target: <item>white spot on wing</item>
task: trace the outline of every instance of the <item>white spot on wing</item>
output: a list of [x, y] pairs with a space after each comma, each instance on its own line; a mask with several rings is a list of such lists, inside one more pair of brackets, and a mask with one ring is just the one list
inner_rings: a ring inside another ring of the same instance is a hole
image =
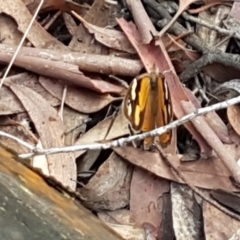
[[137, 83], [137, 79], [135, 78], [132, 83], [131, 86], [131, 92], [130, 92], [131, 94], [131, 98], [132, 100], [136, 100], [136, 96], [137, 98], [136, 93]]

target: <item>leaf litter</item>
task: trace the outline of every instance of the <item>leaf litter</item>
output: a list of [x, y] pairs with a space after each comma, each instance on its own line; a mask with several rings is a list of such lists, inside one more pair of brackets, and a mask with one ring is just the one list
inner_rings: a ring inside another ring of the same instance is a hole
[[[235, 24], [239, 25], [238, 19], [239, 3], [227, 4], [216, 1], [204, 1], [200, 8], [193, 0], [180, 0], [178, 9], [170, 22], [158, 33], [154, 14], [149, 11], [151, 4], [159, 4], [150, 0], [137, 1], [127, 0], [128, 10], [116, 2], [96, 0], [90, 5], [66, 1], [47, 0], [44, 4], [38, 18], [34, 23], [8, 77], [0, 91], [1, 96], [0, 109], [0, 129], [40, 148], [47, 148], [107, 142], [129, 135], [128, 123], [122, 114], [121, 105], [124, 89], [119, 83], [109, 78], [110, 73], [122, 77], [128, 82], [144, 68], [148, 72], [154, 64], [164, 73], [171, 95], [174, 113], [176, 120], [202, 107], [234, 96], [213, 91], [222, 83], [222, 91], [234, 90], [238, 93], [238, 82], [228, 80], [239, 79], [239, 69], [231, 69], [229, 62], [224, 66], [216, 62], [204, 66], [198, 75], [201, 86], [196, 86], [194, 81], [181, 82], [181, 72], [186, 71], [188, 65], [200, 60], [205, 50], [188, 43], [187, 39], [195, 35], [201, 38], [209, 50], [216, 48], [223, 53], [234, 54], [239, 43], [237, 39], [223, 38], [219, 33], [197, 23], [187, 22], [188, 33], [177, 36], [172, 31], [184, 11], [215, 26], [230, 28], [230, 24], [236, 20]], [[186, 234], [193, 239], [228, 239], [238, 233], [239, 222], [213, 206], [206, 199], [202, 199], [182, 180], [155, 150], [144, 151], [140, 148], [125, 146], [109, 150], [92, 150], [34, 157], [31, 161], [32, 166], [40, 168], [45, 175], [52, 177], [81, 196], [83, 204], [97, 213], [100, 218], [126, 239], [167, 239], [174, 234], [176, 239], [186, 239]], [[164, 153], [170, 162], [175, 165], [191, 184], [203, 190], [204, 194], [210, 198], [209, 191], [219, 189], [230, 198], [220, 200], [227, 210], [229, 204], [239, 198], [239, 189], [231, 179], [237, 179], [239, 162], [239, 105], [228, 107], [227, 111], [212, 112], [194, 119], [175, 130], [173, 141]], [[0, 59], [3, 64], [8, 64], [40, 1], [18, 1], [1, 1], [0, 23], [2, 43], [0, 47]], [[15, 151], [17, 154], [29, 152], [26, 148], [5, 137], [0, 137], [0, 144]], [[186, 162], [182, 161], [190, 145], [199, 156], [196, 161]], [[63, 107], [63, 121], [58, 115], [61, 103]], [[165, 14], [162, 18], [168, 18], [167, 8], [161, 7]], [[62, 11], [57, 19], [52, 18], [58, 10]], [[70, 14], [73, 10], [79, 15], [78, 19]], [[65, 86], [67, 92], [64, 100], [62, 95]], [[205, 92], [209, 101], [201, 95], [201, 91]], [[52, 19], [52, 23], [46, 16], [46, 12]], [[129, 21], [130, 14], [134, 22]]]

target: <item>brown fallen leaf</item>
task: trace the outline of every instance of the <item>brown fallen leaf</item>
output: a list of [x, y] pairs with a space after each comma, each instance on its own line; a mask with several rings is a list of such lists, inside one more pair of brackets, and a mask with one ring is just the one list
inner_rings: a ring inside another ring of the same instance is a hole
[[95, 39], [102, 44], [110, 48], [112, 48], [121, 51], [131, 53], [135, 53], [135, 51], [134, 49], [124, 34], [124, 33], [121, 32], [113, 29], [110, 29], [99, 27], [89, 23], [80, 16], [73, 12], [72, 12], [74, 16], [78, 18], [88, 30], [90, 32], [88, 33], [94, 34]]
[[[71, 1], [67, 0], [45, 0], [41, 9], [41, 12], [45, 12], [55, 10], [57, 9], [58, 10], [69, 12], [72, 10], [76, 11], [79, 14], [84, 15], [87, 11], [90, 8], [86, 5], [81, 5]], [[27, 7], [31, 13], [34, 13], [36, 9], [40, 3], [40, 0], [28, 1], [30, 0], [23, 0], [24, 3]]]
[[101, 152], [101, 150], [87, 150], [86, 153], [79, 158], [77, 160], [77, 169], [79, 174], [83, 174], [81, 173], [83, 172], [91, 171], [92, 166], [93, 167]]
[[1, 93], [0, 110], [0, 115], [7, 115], [22, 112], [26, 111], [25, 110], [17, 98], [12, 92], [11, 90], [4, 86], [1, 89]]
[[[32, 145], [35, 145], [36, 143], [36, 142], [29, 133], [28, 129], [24, 126], [22, 126], [18, 123], [19, 124], [11, 125], [13, 124], [4, 125], [0, 126], [0, 131], [10, 134]], [[29, 149], [28, 149], [15, 141], [9, 138], [4, 137], [0, 137], [0, 142], [1, 146], [3, 146], [17, 154], [25, 153], [29, 152]], [[1, 118], [2, 120], [2, 115]]]
[[[39, 83], [37, 75], [24, 72], [26, 73], [17, 74], [6, 78], [4, 83], [6, 86], [10, 83], [14, 83], [16, 84], [25, 86], [31, 89], [39, 94], [45, 99], [48, 101], [51, 106], [56, 106], [60, 105], [60, 101], [43, 88]], [[25, 111], [21, 104], [14, 94], [8, 88], [4, 87], [3, 93], [1, 93], [2, 101], [1, 100], [0, 105], [6, 103], [4, 104], [8, 104], [8, 106], [12, 108], [12, 113]]]
[[[51, 107], [48, 102], [44, 99], [40, 95], [28, 88], [23, 86], [13, 84], [8, 87], [14, 92], [21, 102], [28, 113], [39, 135], [41, 141], [44, 148], [59, 147], [64, 146], [64, 128], [63, 124], [54, 108]], [[55, 155], [49, 155], [47, 156], [49, 171], [50, 175], [60, 182], [65, 186], [69, 187], [71, 190], [75, 190], [76, 186], [76, 168], [74, 154], [72, 153], [63, 153]]]
[[[6, 78], [5, 83], [3, 84], [8, 85], [9, 82], [13, 82], [27, 87], [31, 89], [39, 94], [45, 99], [53, 106], [58, 106], [60, 103], [60, 101], [47, 92], [39, 83], [36, 75], [32, 74], [22, 73], [24, 74], [19, 74]], [[7, 115], [11, 114], [24, 112], [25, 110], [19, 100], [11, 90], [5, 86], [3, 86], [1, 90], [0, 112], [0, 115]]]
[[86, 123], [89, 118], [90, 117], [86, 114], [84, 114], [74, 110], [67, 106], [64, 106], [63, 113], [63, 122], [65, 129], [64, 134], [65, 132], [65, 141], [64, 141], [66, 146], [70, 146], [74, 145], [79, 136], [86, 132]]
[[[78, 140], [75, 144], [76, 145], [88, 144], [96, 142], [100, 142], [104, 140], [105, 140], [106, 135], [108, 132], [108, 136], [107, 139], [117, 138], [121, 136], [129, 134], [128, 123], [125, 119], [122, 114], [120, 116], [119, 114], [115, 120], [111, 117], [108, 118], [102, 121], [88, 131], [80, 138]], [[86, 152], [87, 151], [78, 151], [80, 152], [75, 152], [75, 156], [76, 158]], [[109, 131], [109, 129], [112, 123], [113, 120], [113, 125]]]
[[233, 234], [237, 232], [237, 231], [240, 227], [240, 222], [230, 217], [210, 204], [204, 201], [203, 206], [203, 216], [204, 230], [206, 239], [210, 239], [214, 240], [215, 239], [222, 240], [229, 239]]
[[81, 196], [83, 197], [83, 204], [91, 209], [98, 210], [113, 210], [125, 207], [129, 204], [129, 191], [132, 171], [131, 168], [127, 162], [123, 160], [117, 155], [113, 152], [110, 156], [100, 167], [95, 175], [90, 180], [87, 185], [80, 189]]
[[[63, 119], [65, 130], [65, 134], [69, 133], [75, 129], [80, 126], [82, 126], [82, 132], [85, 132], [86, 124], [84, 124], [85, 122], [89, 117], [87, 114], [83, 114], [78, 112], [67, 106], [64, 106], [63, 115]], [[75, 141], [74, 142], [75, 144]]]
[[230, 16], [234, 18], [238, 21], [240, 20], [239, 11], [240, 7], [240, 3], [238, 2], [234, 2], [231, 9]]
[[126, 240], [131, 240], [135, 239], [140, 240], [144, 240], [146, 239], [146, 235], [144, 230], [135, 226], [118, 224], [114, 224], [108, 223], [110, 224], [106, 224], [119, 234]]
[[123, 114], [121, 108], [120, 111], [115, 119], [112, 119], [113, 121], [112, 127], [111, 127], [107, 136], [106, 135], [106, 140], [111, 140], [119, 138], [127, 135], [130, 134], [129, 127], [128, 128], [129, 123]]
[[239, 70], [234, 68], [230, 66], [227, 67], [227, 68], [221, 64], [217, 63], [213, 63], [204, 67], [202, 70], [211, 77], [218, 82], [222, 82], [221, 83], [232, 80], [233, 79], [238, 79], [240, 74], [240, 72]]
[[[68, 106], [80, 112], [85, 113], [91, 113], [96, 112], [102, 109], [114, 101], [118, 99], [113, 97], [109, 94], [101, 94], [87, 89], [81, 88], [71, 87], [69, 86], [68, 88], [66, 97], [65, 102]], [[55, 97], [61, 100], [64, 86], [60, 84], [59, 85], [59, 81], [43, 77], [40, 77], [39, 80], [40, 84], [50, 93]]]
[[[1, 0], [0, 3], [0, 12], [11, 16], [17, 22], [18, 26], [18, 30], [22, 32], [23, 33], [25, 33], [30, 22], [32, 18], [32, 16], [25, 5], [24, 4], [21, 0], [17, 0], [13, 1], [9, 0]], [[55, 38], [50, 35], [44, 28], [42, 28], [40, 24], [35, 21], [30, 30], [27, 37], [30, 42], [36, 47], [48, 48], [55, 49], [60, 49], [65, 50], [68, 48], [65, 46]]]
[[75, 22], [73, 18], [70, 14], [63, 12], [65, 13], [62, 13], [63, 18], [67, 29], [70, 34], [73, 35], [74, 35], [76, 30], [78, 26], [76, 22]]
[[[95, 141], [100, 143], [103, 142], [119, 138], [129, 134], [129, 130], [128, 125], [129, 124], [124, 116], [123, 115], [121, 110], [116, 117], [115, 119], [115, 116], [111, 116], [108, 118], [104, 120], [95, 126], [87, 132], [77, 141], [75, 145], [90, 143]], [[76, 156], [81, 156], [81, 157], [78, 162], [78, 170], [82, 171], [86, 171], [90, 169], [93, 165], [101, 152], [101, 150], [90, 150], [85, 153], [85, 151], [78, 152]], [[86, 153], [83, 155], [81, 154]]]
[[[18, 45], [20, 42], [22, 38], [22, 33], [18, 31], [16, 22], [11, 17], [7, 15], [1, 14], [0, 16], [0, 20], [1, 38], [1, 43], [12, 45]], [[23, 46], [27, 44], [24, 41]]]
[[144, 223], [148, 223], [152, 225], [154, 230], [153, 234], [156, 238], [158, 236], [158, 232], [161, 224], [162, 218], [161, 211], [162, 213], [162, 203], [163, 205], [162, 197], [164, 193], [169, 191], [170, 187], [169, 185], [169, 181], [159, 178], [150, 173], [145, 170], [136, 167], [134, 170], [131, 183], [130, 194], [130, 210], [136, 226], [142, 227]]
[[[205, 117], [201, 115], [191, 120], [191, 121], [198, 130], [202, 135], [204, 138], [216, 153], [226, 167], [229, 171], [231, 175], [235, 180], [236, 182], [240, 182], [240, 170], [238, 165], [236, 161], [236, 159], [234, 159], [232, 155], [227, 152], [222, 142], [212, 129], [208, 124], [204, 118]], [[182, 101], [181, 103], [186, 114], [188, 114], [195, 111], [196, 108], [194, 107], [192, 103], [188, 102], [184, 102]]]
[[230, 123], [233, 128], [237, 133], [240, 137], [240, 129], [239, 125], [240, 113], [240, 109], [239, 105], [234, 105], [227, 108], [227, 113], [228, 119]]
[[119, 210], [111, 211], [101, 211], [97, 212], [98, 217], [102, 220], [107, 223], [118, 224], [118, 223], [124, 225], [133, 225], [134, 223], [132, 216], [131, 218], [132, 214], [131, 211], [126, 209], [117, 209]]
[[[81, 23], [76, 30], [71, 42], [69, 45], [70, 49], [74, 49], [74, 51], [78, 51], [80, 53], [85, 53], [106, 54], [108, 51], [106, 47], [94, 40], [93, 36], [87, 31]], [[108, 25], [109, 17], [110, 13], [111, 15], [111, 9], [113, 6], [113, 4], [109, 4], [104, 0], [95, 0], [92, 4], [89, 10], [84, 16], [84, 19], [88, 22], [99, 27], [105, 27]], [[78, 40], [81, 39], [81, 41]]]
[[[176, 155], [171, 155], [173, 156], [168, 156], [169, 160], [173, 163], [192, 184], [199, 187], [210, 189], [221, 188], [230, 191], [237, 191], [237, 189], [232, 183], [229, 178], [230, 174], [219, 158], [213, 157], [207, 160], [201, 159], [197, 161], [193, 162], [181, 163], [180, 156]], [[178, 178], [172, 170], [166, 164], [160, 157], [158, 153], [145, 151], [131, 147], [124, 147], [120, 148], [114, 148], [115, 152], [125, 159], [129, 161], [133, 164], [149, 171], [157, 176], [177, 182], [182, 183], [182, 180]]]

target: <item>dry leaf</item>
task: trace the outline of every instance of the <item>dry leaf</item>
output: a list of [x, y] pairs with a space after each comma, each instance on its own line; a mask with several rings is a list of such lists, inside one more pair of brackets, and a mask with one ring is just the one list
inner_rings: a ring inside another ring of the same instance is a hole
[[123, 237], [123, 239], [127, 240], [131, 240], [135, 239], [140, 240], [146, 240], [145, 233], [143, 229], [142, 228], [138, 228], [134, 226], [125, 225], [113, 224], [108, 224], [111, 228]]
[[177, 42], [179, 41], [175, 41], [175, 40], [172, 36], [168, 34], [169, 37], [174, 43], [176, 45], [182, 50], [189, 59], [189, 60], [194, 61], [195, 61], [200, 58], [201, 54], [194, 50], [189, 49], [179, 43]]
[[240, 7], [240, 3], [238, 2], [234, 2], [231, 9], [230, 16], [234, 18], [238, 21], [240, 21], [240, 15], [239, 17]]
[[24, 112], [25, 110], [17, 98], [12, 92], [12, 91], [8, 89], [9, 88], [3, 86], [1, 89], [1, 93], [0, 110], [0, 115], [7, 115], [15, 113]]
[[[26, 127], [19, 125], [8, 125], [6, 126], [0, 126], [0, 131], [10, 134], [32, 145], [35, 145], [36, 143], [35, 141], [29, 133], [28, 129], [26, 129]], [[27, 153], [29, 152], [29, 149], [28, 149], [15, 141], [9, 138], [4, 137], [0, 137], [0, 144], [10, 150], [18, 154]]]
[[80, 113], [66, 106], [65, 105], [63, 112], [63, 119], [65, 130], [65, 144], [66, 146], [70, 146], [74, 145], [79, 136], [84, 133], [86, 129], [86, 124], [84, 123], [87, 119], [88, 121], [88, 115]]
[[133, 174], [131, 183], [130, 194], [130, 209], [133, 215], [132, 218], [134, 219], [135, 225], [141, 227], [144, 223], [148, 223], [152, 225], [154, 230], [153, 234], [157, 237], [160, 225], [161, 225], [162, 218], [161, 214], [162, 210], [162, 196], [164, 193], [169, 191], [169, 182], [163, 179], [157, 177], [150, 173], [145, 170], [139, 168], [135, 168]]
[[204, 202], [203, 207], [203, 216], [204, 230], [206, 239], [213, 240], [225, 240], [230, 238], [240, 227], [240, 222], [230, 217], [210, 204], [211, 203]]
[[[196, 33], [200, 38], [204, 40], [205, 43], [209, 46], [215, 46], [224, 39], [224, 43], [223, 41], [218, 47], [221, 51], [225, 52], [227, 47], [230, 40], [230, 38], [226, 40], [225, 37], [220, 34], [214, 30], [205, 27], [200, 24], [196, 24]], [[230, 8], [226, 6], [222, 5], [216, 8], [216, 12], [204, 11], [200, 13], [199, 12], [198, 18], [201, 20], [205, 21], [214, 26], [218, 27], [222, 27], [223, 20], [225, 20], [230, 12]]]
[[234, 105], [227, 108], [227, 113], [229, 121], [234, 130], [238, 133], [239, 136], [240, 134], [239, 120], [240, 118], [240, 106], [238, 105]]
[[[91, 113], [96, 112], [100, 110], [108, 105], [117, 99], [110, 96], [112, 95], [108, 94], [103, 94], [97, 93], [87, 89], [81, 88], [71, 87], [69, 86], [67, 90], [67, 94], [66, 96], [65, 103], [70, 107], [80, 112], [85, 113]], [[64, 86], [61, 84], [59, 84], [59, 81], [43, 77], [40, 77], [39, 81], [44, 88], [55, 97], [61, 100]]]
[[[60, 101], [43, 88], [39, 82], [37, 75], [30, 73], [24, 72], [26, 73], [17, 74], [6, 78], [4, 82], [5, 85], [8, 85], [12, 83], [19, 85], [25, 86], [31, 89], [41, 95], [44, 99], [48, 101], [51, 106], [56, 106], [60, 105]], [[21, 108], [22, 110], [22, 107]]]
[[79, 112], [72, 109], [66, 106], [64, 106], [63, 113], [63, 119], [65, 131], [65, 134], [69, 133], [80, 126], [82, 126], [82, 132], [85, 132], [86, 124], [83, 123], [88, 119], [88, 115], [79, 113]]
[[[80, 53], [89, 53], [106, 54], [107, 50], [103, 45], [95, 41], [93, 41], [94, 39], [82, 25], [79, 25], [74, 35], [73, 36], [71, 43], [70, 42], [69, 47], [75, 51], [77, 51]], [[108, 24], [108, 18], [110, 14], [112, 6], [111, 5], [113, 4], [107, 4], [105, 0], [95, 0], [91, 6], [89, 10], [84, 17], [85, 20], [90, 23], [99, 27], [106, 27]], [[78, 40], [80, 39], [81, 41]]]
[[80, 191], [81, 195], [84, 199], [83, 204], [89, 208], [96, 210], [114, 210], [125, 207], [129, 204], [129, 191], [131, 176], [131, 169], [126, 161], [123, 160], [117, 155], [113, 152], [110, 156], [100, 167], [97, 172], [88, 183], [85, 187], [81, 188]]
[[[179, 155], [168, 156], [169, 159], [182, 173], [193, 185], [204, 188], [209, 189], [221, 188], [230, 191], [236, 191], [237, 189], [232, 183], [229, 178], [230, 174], [219, 158], [215, 157], [210, 158], [207, 160], [201, 159], [197, 161], [193, 162], [182, 163]], [[169, 168], [166, 164], [160, 157], [158, 153], [145, 151], [131, 147], [123, 147], [121, 148], [114, 148], [115, 152], [125, 159], [129, 161], [133, 164], [149, 171], [157, 176], [168, 179], [174, 181], [182, 183], [182, 180], [177, 177], [176, 176], [172, 169]]]
[[[23, 33], [25, 33], [30, 22], [32, 18], [32, 16], [24, 4], [21, 0], [1, 0], [0, 3], [0, 12], [9, 15], [13, 18], [14, 18], [18, 25], [18, 30], [22, 32]], [[65, 50], [68, 48], [65, 46], [55, 38], [50, 35], [40, 24], [35, 21], [30, 30], [27, 37], [30, 42], [36, 47], [43, 48], [60, 49]]]
[[[89, 144], [91, 143], [104, 141], [107, 133], [109, 132], [108, 137], [109, 135], [108, 139], [116, 138], [125, 135], [129, 133], [128, 126], [126, 121], [122, 122], [123, 115], [119, 115], [116, 120], [116, 124], [115, 121], [112, 117], [110, 117], [102, 121], [92, 128], [81, 137], [75, 144], [76, 145]], [[80, 152], [75, 152], [75, 156], [76, 158], [86, 152], [87, 151], [78, 151]], [[117, 125], [120, 128], [116, 129]], [[112, 122], [113, 122], [113, 126], [111, 127]], [[111, 129], [108, 128], [112, 127], [111, 128]]]
[[135, 222], [131, 221], [132, 215], [131, 211], [126, 209], [117, 209], [119, 210], [111, 211], [101, 211], [97, 213], [98, 217], [102, 220], [107, 223], [117, 224], [119, 223], [123, 225], [133, 225], [134, 223]]
[[[51, 11], [54, 10], [58, 10], [70, 12], [71, 10], [75, 10], [78, 14], [85, 14], [89, 8], [85, 5], [84, 6], [68, 0], [45, 0], [41, 9], [41, 12]], [[30, 1], [28, 0], [23, 0], [23, 1], [31, 13], [34, 13], [36, 9], [39, 5], [41, 1], [39, 0]]]
[[111, 140], [119, 138], [124, 136], [130, 134], [128, 124], [129, 126], [129, 123], [125, 117], [120, 108], [120, 111], [115, 119], [111, 119], [113, 120], [113, 124], [106, 138], [106, 140]]
[[[1, 43], [12, 45], [18, 45], [20, 42], [22, 38], [22, 33], [19, 31], [18, 31], [16, 22], [9, 16], [2, 14], [0, 14], [0, 20], [1, 38]], [[23, 47], [25, 44], [24, 42]]]
[[[20, 100], [30, 117], [33, 122], [38, 133], [41, 141], [44, 148], [60, 147], [64, 146], [64, 127], [55, 109], [50, 106], [49, 103], [38, 94], [30, 89], [26, 87], [12, 84], [10, 87], [11, 89], [16, 95]], [[60, 182], [65, 186], [69, 187], [71, 190], [75, 190], [76, 186], [76, 168], [74, 154], [72, 153], [60, 153], [62, 154], [50, 155], [47, 156], [49, 171], [50, 175]]]
[[[60, 101], [47, 92], [39, 83], [37, 79], [37, 76], [33, 74], [21, 73], [23, 74], [19, 74], [6, 78], [4, 84], [4, 85], [8, 85], [11, 83], [16, 83], [16, 84], [25, 86], [31, 89], [39, 94], [45, 99], [53, 106], [56, 106], [60, 104]], [[0, 115], [12, 114], [17, 113], [24, 112], [25, 110], [19, 100], [12, 91], [7, 88], [7, 87], [3, 86], [1, 90], [0, 112]]]
[[81, 16], [76, 16], [78, 15], [74, 14], [84, 25], [87, 29], [88, 29], [89, 33], [94, 34], [95, 39], [102, 44], [110, 48], [129, 53], [135, 53], [135, 51], [134, 49], [124, 34], [124, 33], [121, 32], [113, 29], [102, 28], [89, 23], [82, 18]]

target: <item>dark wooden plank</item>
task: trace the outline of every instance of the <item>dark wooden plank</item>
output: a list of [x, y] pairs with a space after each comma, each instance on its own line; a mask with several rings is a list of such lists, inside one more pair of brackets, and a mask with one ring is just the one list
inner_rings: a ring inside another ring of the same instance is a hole
[[0, 147], [0, 230], [1, 240], [17, 240], [28, 239], [37, 240], [43, 239], [54, 240], [52, 239], [64, 240], [68, 239], [73, 240], [107, 240], [105, 239], [117, 240], [122, 239], [121, 237], [95, 216], [88, 210], [81, 205], [74, 199], [70, 197], [67, 193], [63, 194], [47, 184], [46, 180], [38, 174], [14, 159], [13, 155], [8, 152], [4, 149]]

